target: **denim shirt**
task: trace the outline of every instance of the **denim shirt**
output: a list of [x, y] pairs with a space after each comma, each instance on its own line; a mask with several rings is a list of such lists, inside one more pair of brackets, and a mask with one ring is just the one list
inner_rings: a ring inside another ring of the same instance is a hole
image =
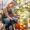
[[[8, 25], [10, 22], [11, 24], [10, 20], [12, 19], [6, 18], [3, 19], [6, 25]], [[15, 22], [17, 22], [19, 20], [15, 17], [12, 17]], [[12, 23], [13, 23], [14, 22], [12, 22]]]

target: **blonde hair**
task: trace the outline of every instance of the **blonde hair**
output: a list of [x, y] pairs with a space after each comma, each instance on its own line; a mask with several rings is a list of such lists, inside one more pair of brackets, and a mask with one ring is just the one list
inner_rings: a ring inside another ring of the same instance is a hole
[[[10, 1], [9, 4], [7, 4], [6, 8], [3, 9], [3, 11], [6, 15], [8, 8], [9, 10], [9, 7]], [[10, 2], [14, 4], [15, 7], [16, 3], [15, 1], [14, 1]]]

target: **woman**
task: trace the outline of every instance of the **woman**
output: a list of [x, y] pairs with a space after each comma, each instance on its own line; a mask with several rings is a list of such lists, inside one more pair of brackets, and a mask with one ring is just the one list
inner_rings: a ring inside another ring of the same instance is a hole
[[[13, 21], [15, 20], [15, 16], [17, 18], [16, 16], [17, 15], [13, 13], [12, 10], [12, 9], [14, 6], [15, 5], [14, 2], [10, 2], [12, 3], [8, 4], [7, 10], [2, 11], [4, 12], [3, 15], [3, 22], [5, 25], [6, 30], [8, 30], [9, 30], [9, 26], [16, 22], [17, 21]], [[16, 20], [17, 20], [17, 19], [16, 19]], [[8, 29], [7, 29], [7, 28], [8, 28]]]

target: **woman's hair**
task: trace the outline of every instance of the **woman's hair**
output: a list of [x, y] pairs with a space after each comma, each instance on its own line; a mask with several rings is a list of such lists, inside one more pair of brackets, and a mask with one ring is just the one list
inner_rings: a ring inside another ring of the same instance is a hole
[[[3, 9], [3, 11], [6, 15], [7, 11], [8, 9], [9, 11], [9, 6], [10, 2], [5, 9]], [[15, 4], [13, 5], [15, 6], [17, 4], [16, 1], [12, 1], [11, 3]]]
[[7, 12], [7, 8], [3, 9], [3, 14], [6, 14]]

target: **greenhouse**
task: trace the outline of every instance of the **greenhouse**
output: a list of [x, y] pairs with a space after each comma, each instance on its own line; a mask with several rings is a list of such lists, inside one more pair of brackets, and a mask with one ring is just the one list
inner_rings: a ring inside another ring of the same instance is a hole
[[[2, 23], [2, 27], [0, 27], [0, 30], [2, 29], [4, 29], [4, 30], [9, 30], [10, 29], [10, 30], [30, 30], [30, 0], [0, 0], [0, 26], [1, 26], [1, 23]], [[6, 24], [8, 24], [9, 21], [11, 22], [11, 25], [10, 26], [7, 25], [7, 28], [4, 28], [6, 26]], [[4, 19], [5, 21], [2, 23], [2, 20]], [[6, 22], [5, 25], [3, 23]], [[11, 13], [13, 13], [11, 14]], [[6, 17], [4, 18], [4, 17]], [[14, 24], [16, 24], [14, 25]], [[3, 17], [3, 18], [2, 17]], [[9, 20], [10, 19], [10, 20]], [[11, 27], [12, 26], [12, 27]], [[3, 27], [3, 28], [2, 28]], [[9, 28], [10, 27], [10, 28]]]

